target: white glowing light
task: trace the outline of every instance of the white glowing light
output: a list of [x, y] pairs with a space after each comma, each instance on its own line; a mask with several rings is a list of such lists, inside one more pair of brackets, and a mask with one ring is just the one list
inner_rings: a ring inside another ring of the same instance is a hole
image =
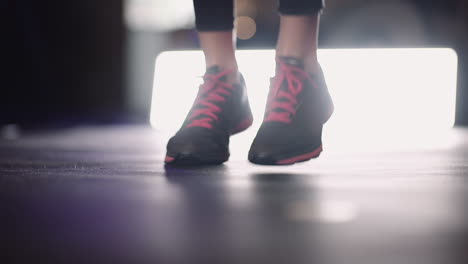
[[[410, 138], [411, 143], [425, 137], [430, 137], [431, 133], [445, 131], [453, 126], [455, 114], [457, 55], [451, 48], [415, 48], [413, 49], [331, 49], [319, 50], [319, 60], [324, 70], [326, 79], [335, 104], [335, 113], [326, 126], [324, 141], [331, 142], [331, 147], [364, 148], [364, 141], [367, 145], [384, 144], [391, 146], [397, 144], [407, 144], [402, 138]], [[197, 77], [203, 75], [205, 67], [202, 51], [173, 51], [160, 54], [156, 61], [154, 85], [150, 120], [153, 127], [172, 133], [178, 129], [192, 104], [202, 79]], [[274, 50], [243, 50], [237, 52], [238, 64], [246, 80], [250, 100], [255, 120], [253, 131], [260, 125], [268, 90], [269, 78], [274, 74]]]
[[130, 0], [124, 0], [124, 16], [126, 25], [133, 30], [149, 30], [166, 31], [184, 28], [189, 28], [193, 27], [194, 19], [193, 5], [191, 0]]

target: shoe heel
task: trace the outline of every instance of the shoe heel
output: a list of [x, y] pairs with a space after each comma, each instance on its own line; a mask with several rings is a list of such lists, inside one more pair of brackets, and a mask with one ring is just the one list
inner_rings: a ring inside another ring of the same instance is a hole
[[330, 119], [334, 112], [334, 108], [332, 105], [326, 114], [325, 117], [325, 118], [323, 122], [324, 125], [329, 119]]
[[332, 100], [330, 95], [328, 94], [327, 102], [328, 101], [326, 108], [327, 109], [324, 115], [324, 120], [323, 118], [322, 124], [324, 124], [330, 119], [334, 112], [334, 104]]
[[243, 93], [241, 101], [238, 106], [240, 110], [237, 115], [234, 119], [237, 124], [230, 129], [230, 135], [233, 135], [244, 131], [250, 127], [253, 123], [253, 117], [248, 98], [246, 90], [245, 81], [242, 75], [241, 76], [241, 81], [243, 89], [242, 93]]
[[250, 127], [253, 123], [253, 118], [254, 117], [250, 116], [240, 122], [234, 129], [233, 128], [230, 134], [233, 135], [244, 131]]

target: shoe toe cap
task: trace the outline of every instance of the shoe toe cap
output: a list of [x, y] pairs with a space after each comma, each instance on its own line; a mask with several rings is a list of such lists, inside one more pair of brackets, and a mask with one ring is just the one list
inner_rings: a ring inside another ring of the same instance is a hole
[[264, 150], [258, 149], [260, 150], [251, 150], [248, 155], [248, 157], [249, 161], [255, 164], [268, 165], [275, 165], [277, 160], [276, 161], [275, 154], [270, 151]]
[[219, 153], [225, 153], [229, 151], [227, 145], [222, 142], [211, 137], [203, 136], [182, 137], [176, 135], [170, 139], [167, 145], [167, 153], [170, 155], [184, 156], [197, 155], [197, 156], [202, 155], [204, 156]]

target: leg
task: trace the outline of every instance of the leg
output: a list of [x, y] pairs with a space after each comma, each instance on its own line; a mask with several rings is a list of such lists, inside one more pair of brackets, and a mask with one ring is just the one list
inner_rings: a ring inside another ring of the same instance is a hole
[[278, 57], [290, 57], [301, 58], [304, 62], [306, 70], [310, 72], [316, 72], [318, 68], [317, 55], [318, 39], [319, 17], [323, 4], [321, 0], [280, 0], [280, 4], [279, 11], [281, 15], [280, 22], [280, 30], [278, 40], [277, 48], [276, 52]]
[[199, 33], [201, 47], [205, 55], [207, 69], [203, 78], [204, 82], [199, 88], [199, 92], [191, 109], [180, 130], [168, 141], [165, 163], [172, 165], [186, 165], [219, 164], [229, 160], [229, 137], [246, 129], [252, 124], [252, 117], [243, 80], [237, 69], [233, 31], [233, 0], [194, 0], [196, 20], [196, 26]]
[[272, 79], [264, 119], [249, 152], [249, 160], [254, 163], [268, 165], [288, 165], [318, 157], [322, 150], [322, 143], [321, 138], [323, 125], [330, 117], [333, 111], [333, 104], [327, 89], [324, 78], [317, 60], [317, 38], [320, 10], [322, 6], [322, 0], [280, 0], [280, 10], [281, 15], [280, 30], [276, 53], [277, 66], [275, 75]]
[[204, 52], [207, 69], [215, 65], [217, 65], [224, 69], [233, 70], [233, 74], [228, 75], [228, 79], [238, 80], [237, 65], [235, 57], [235, 37], [233, 32], [234, 10], [233, 0], [194, 0], [194, 5], [196, 21], [196, 26], [199, 36], [201, 48]]

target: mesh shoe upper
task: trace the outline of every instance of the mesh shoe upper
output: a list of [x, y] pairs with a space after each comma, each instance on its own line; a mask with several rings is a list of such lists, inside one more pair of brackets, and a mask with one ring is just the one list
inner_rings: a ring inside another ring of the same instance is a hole
[[[199, 91], [191, 109], [181, 127], [174, 137], [169, 140], [167, 148], [167, 155], [172, 156], [183, 155], [194, 155], [202, 158], [213, 159], [217, 156], [228, 157], [229, 153], [228, 147], [229, 143], [229, 136], [235, 132], [239, 132], [251, 124], [252, 117], [245, 89], [243, 78], [240, 84], [234, 84], [227, 82], [227, 75], [233, 72], [229, 70], [222, 70], [217, 66], [210, 67], [203, 77], [204, 83], [199, 87]], [[244, 120], [251, 121], [246, 123], [246, 127], [239, 129], [237, 125], [245, 123]]]
[[301, 61], [293, 58], [278, 58], [276, 75], [271, 80], [270, 90], [266, 107], [265, 112], [264, 120], [251, 147], [249, 155], [250, 156], [260, 153], [268, 153], [272, 155], [286, 156], [305, 151], [313, 146], [321, 146], [321, 141], [322, 125], [327, 121], [333, 110], [333, 105], [324, 80], [322, 73], [312, 74], [305, 71]]

